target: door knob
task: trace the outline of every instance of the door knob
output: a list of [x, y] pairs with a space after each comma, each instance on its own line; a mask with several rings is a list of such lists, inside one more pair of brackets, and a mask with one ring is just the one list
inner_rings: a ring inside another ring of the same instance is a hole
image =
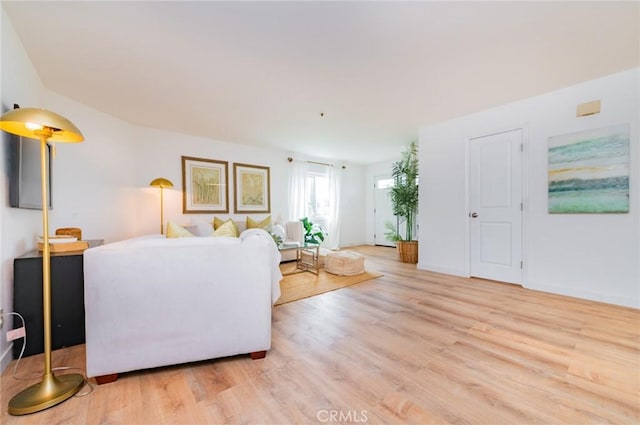
[[478, 216], [478, 214], [474, 212], [474, 213], [471, 214], [472, 219], [473, 218], [477, 218]]

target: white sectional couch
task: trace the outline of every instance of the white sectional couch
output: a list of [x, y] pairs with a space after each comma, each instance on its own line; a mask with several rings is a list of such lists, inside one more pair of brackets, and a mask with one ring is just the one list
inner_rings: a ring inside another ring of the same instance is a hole
[[242, 233], [239, 238], [224, 237], [166, 238], [160, 235], [145, 236], [89, 249], [84, 252], [87, 376], [98, 378], [99, 383], [109, 382], [123, 372], [248, 353], [257, 358], [271, 347], [271, 321], [272, 305], [280, 296], [280, 254], [268, 233], [259, 229], [251, 229]]

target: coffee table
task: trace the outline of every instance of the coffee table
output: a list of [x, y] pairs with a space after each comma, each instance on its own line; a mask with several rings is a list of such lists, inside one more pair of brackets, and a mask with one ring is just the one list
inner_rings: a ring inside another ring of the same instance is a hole
[[305, 243], [304, 245], [281, 246], [277, 248], [282, 252], [296, 250], [296, 270], [283, 274], [286, 275], [307, 271], [317, 275], [319, 272], [319, 265], [320, 245], [318, 244]]

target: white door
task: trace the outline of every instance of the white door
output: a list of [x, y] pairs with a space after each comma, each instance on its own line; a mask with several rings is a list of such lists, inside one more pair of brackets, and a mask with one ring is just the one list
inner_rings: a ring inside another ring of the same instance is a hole
[[374, 179], [374, 221], [375, 225], [374, 234], [374, 245], [395, 246], [395, 243], [388, 241], [385, 237], [386, 230], [385, 223], [386, 221], [396, 224], [396, 218], [393, 214], [393, 211], [389, 194], [390, 190], [393, 185], [393, 179], [389, 176], [376, 176]]
[[469, 218], [470, 222], [471, 276], [518, 284], [522, 283], [522, 153], [522, 129], [470, 139], [470, 207]]

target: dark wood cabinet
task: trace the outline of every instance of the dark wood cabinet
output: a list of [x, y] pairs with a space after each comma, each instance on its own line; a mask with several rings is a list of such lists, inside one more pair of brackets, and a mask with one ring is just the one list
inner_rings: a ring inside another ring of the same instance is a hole
[[[77, 251], [65, 253], [51, 253], [51, 314], [52, 350], [83, 343], [85, 342], [84, 278], [83, 273], [83, 253]], [[25, 319], [27, 342], [24, 353], [27, 356], [44, 352], [43, 292], [42, 287], [42, 253], [37, 250], [33, 250], [19, 257], [14, 260], [14, 310], [22, 315]], [[24, 341], [20, 339], [13, 342], [13, 358], [18, 358]], [[89, 240], [89, 246], [94, 247], [102, 244], [103, 240]], [[14, 328], [21, 326], [20, 318], [14, 317]]]

